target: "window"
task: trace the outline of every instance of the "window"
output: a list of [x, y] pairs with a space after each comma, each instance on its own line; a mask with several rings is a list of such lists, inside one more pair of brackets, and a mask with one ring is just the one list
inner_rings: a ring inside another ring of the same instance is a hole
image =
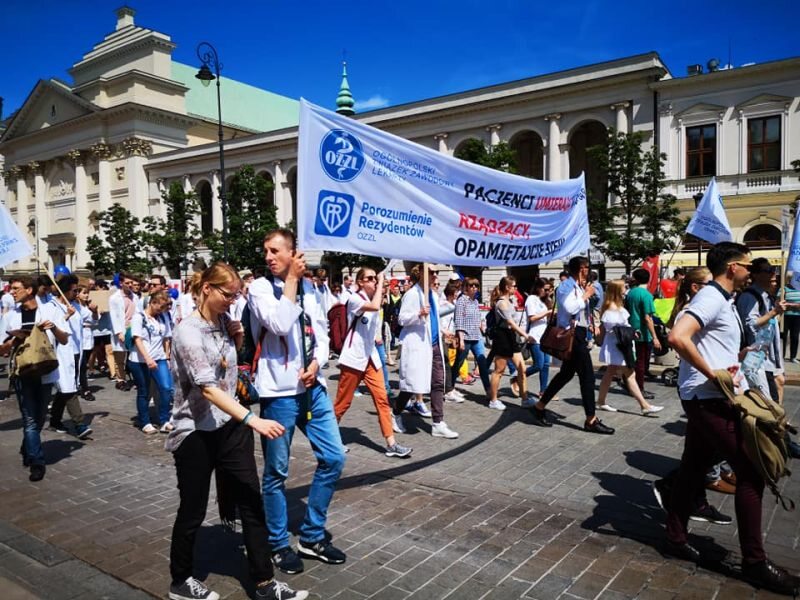
[[716, 174], [716, 124], [686, 127], [686, 145], [687, 149], [686, 160], [686, 177], [712, 176]]
[[781, 158], [780, 146], [781, 140], [781, 124], [779, 115], [762, 118], [752, 118], [748, 120], [748, 172], [774, 170], [780, 170]]

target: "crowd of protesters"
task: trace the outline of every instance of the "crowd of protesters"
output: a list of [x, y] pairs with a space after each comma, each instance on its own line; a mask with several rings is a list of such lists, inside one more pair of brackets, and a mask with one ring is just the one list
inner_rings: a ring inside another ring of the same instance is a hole
[[[305, 599], [308, 595], [274, 579], [273, 568], [292, 575], [304, 571], [303, 558], [339, 565], [347, 560], [325, 529], [327, 513], [349, 449], [342, 443], [339, 426], [363, 384], [373, 399], [386, 457], [407, 459], [413, 451], [398, 435], [406, 433], [406, 415], [431, 419], [430, 435], [451, 440], [460, 436], [444, 419], [448, 404], [462, 404], [478, 379], [484, 392], [468, 396], [500, 412], [515, 395], [536, 426], [552, 427], [554, 420], [547, 407], [577, 374], [586, 432], [611, 436], [616, 430], [599, 419], [596, 411], [618, 412], [606, 399], [615, 378], [636, 402], [643, 417], [656, 416], [663, 409], [645, 387], [652, 350], [662, 350], [648, 270], [636, 269], [629, 278], [600, 283], [584, 257], [573, 257], [558, 280], [535, 278], [529, 290], [518, 290], [516, 277], [508, 275], [482, 294], [480, 280], [453, 273], [442, 287], [439, 272], [429, 265], [415, 265], [407, 276], [396, 278], [365, 265], [334, 283], [324, 269], [309, 271], [292, 231], [281, 229], [269, 233], [264, 242], [266, 269], [255, 276], [218, 262], [189, 278], [180, 294], [159, 274], [144, 278], [121, 272], [112, 283], [62, 273], [58, 278], [13, 276], [3, 306], [1, 354], [10, 355], [35, 327], [45, 332], [56, 353], [58, 368], [40, 378], [12, 377], [23, 420], [22, 460], [34, 483], [46, 475], [41, 433], [49, 411], [49, 429], [89, 440], [92, 432], [80, 405], [94, 400], [88, 381], [106, 375], [120, 392], [135, 390], [136, 425], [144, 435], [166, 434], [166, 447], [174, 456], [181, 500], [172, 535], [170, 598], [212, 600], [219, 597], [192, 575], [195, 536], [206, 514], [212, 471], [238, 510], [257, 598]], [[766, 559], [761, 542], [760, 507], [764, 484], [741, 451], [740, 435], [731, 425], [735, 415], [723, 405], [713, 385], [713, 368], [736, 366], [770, 329], [764, 364], [746, 383], [782, 403], [784, 375], [783, 341], [787, 339], [795, 362], [800, 331], [800, 292], [788, 285], [779, 300], [776, 269], [765, 259], [751, 260], [746, 246], [721, 244], [709, 251], [709, 269], [681, 270], [660, 289], [676, 296], [669, 341], [680, 357], [679, 392], [689, 423], [682, 467], [653, 486], [658, 501], [667, 512], [667, 552], [698, 562], [702, 558], [685, 538], [688, 519], [725, 524], [732, 521], [707, 503], [705, 489], [735, 494], [746, 577], [775, 591], [788, 592], [798, 581]], [[298, 429], [307, 437], [317, 461], [295, 550], [290, 543], [286, 492], [292, 439]], [[572, 351], [551, 379], [552, 358], [542, 350], [543, 335], [553, 324], [574, 331]], [[250, 381], [260, 408], [255, 412], [236, 398], [243, 348], [252, 350]], [[333, 353], [330, 313], [344, 304], [346, 331], [341, 349]], [[339, 379], [337, 395], [329, 395], [323, 368], [338, 365]], [[259, 482], [251, 429], [259, 433], [265, 466]], [[107, 291], [107, 309], [99, 310], [93, 291]], [[597, 396], [595, 356], [605, 366]], [[397, 394], [390, 383], [390, 366], [398, 366]], [[784, 337], [779, 334], [775, 317], [786, 314]], [[538, 392], [529, 391], [529, 379], [538, 374]], [[501, 386], [508, 369], [509, 387]], [[65, 409], [72, 427], [62, 421]]]

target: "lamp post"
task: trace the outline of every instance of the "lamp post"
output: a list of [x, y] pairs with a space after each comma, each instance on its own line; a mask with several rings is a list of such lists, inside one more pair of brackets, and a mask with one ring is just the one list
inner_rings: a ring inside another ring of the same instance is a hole
[[[699, 238], [697, 238], [698, 246], [698, 267], [702, 266], [702, 240]], [[699, 206], [700, 202], [701, 202], [704, 195], [702, 192], [699, 192], [695, 194], [694, 193], [693, 198], [696, 210]]]
[[[201, 42], [196, 49], [198, 58], [202, 64], [195, 77], [201, 81], [203, 85], [207, 87], [211, 81], [216, 80], [218, 107], [218, 129], [220, 172], [220, 196], [222, 219], [223, 258], [227, 263], [228, 255], [227, 239], [228, 235], [227, 206], [225, 183], [224, 150], [223, 143], [223, 130], [221, 108], [220, 71], [222, 67], [220, 63], [216, 49], [208, 42]], [[214, 69], [213, 74], [210, 67]]]

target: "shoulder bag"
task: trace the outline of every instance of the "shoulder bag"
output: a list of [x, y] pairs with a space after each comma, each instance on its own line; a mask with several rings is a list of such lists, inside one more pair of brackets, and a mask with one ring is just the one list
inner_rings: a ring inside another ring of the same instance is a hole
[[570, 323], [570, 327], [566, 328], [557, 325], [557, 310], [554, 310], [548, 320], [546, 328], [540, 340], [540, 347], [542, 351], [560, 360], [565, 361], [571, 359], [575, 332], [574, 319]]

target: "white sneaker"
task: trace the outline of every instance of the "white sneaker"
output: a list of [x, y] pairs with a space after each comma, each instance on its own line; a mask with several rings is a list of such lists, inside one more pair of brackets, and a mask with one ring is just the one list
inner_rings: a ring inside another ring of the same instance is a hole
[[149, 435], [158, 433], [158, 429], [154, 426], [152, 424], [148, 423], [148, 424], [144, 426], [141, 430], [144, 434], [148, 434]]
[[649, 416], [649, 415], [657, 413], [663, 410], [664, 408], [663, 406], [651, 405], [650, 407], [646, 409], [642, 409], [642, 415], [645, 416]]
[[393, 431], [396, 433], [406, 433], [406, 430], [404, 426], [402, 415], [392, 415], [392, 419]]
[[431, 433], [433, 437], [441, 437], [449, 439], [453, 439], [458, 438], [459, 434], [450, 429], [444, 421], [432, 424], [432, 429]]
[[445, 402], [458, 403], [464, 403], [464, 398], [454, 389], [448, 393], [444, 395]]
[[171, 422], [167, 422], [162, 425], [162, 426], [159, 431], [163, 433], [167, 434], [174, 430], [174, 426]]
[[536, 403], [539, 399], [537, 396], [530, 394], [526, 398], [521, 401], [521, 408], [532, 408]]
[[597, 404], [597, 409], [609, 412], [618, 412], [618, 409], [606, 403], [598, 405]]
[[495, 410], [502, 411], [506, 410], [506, 407], [504, 403], [498, 400], [493, 400], [489, 402], [488, 407]]

